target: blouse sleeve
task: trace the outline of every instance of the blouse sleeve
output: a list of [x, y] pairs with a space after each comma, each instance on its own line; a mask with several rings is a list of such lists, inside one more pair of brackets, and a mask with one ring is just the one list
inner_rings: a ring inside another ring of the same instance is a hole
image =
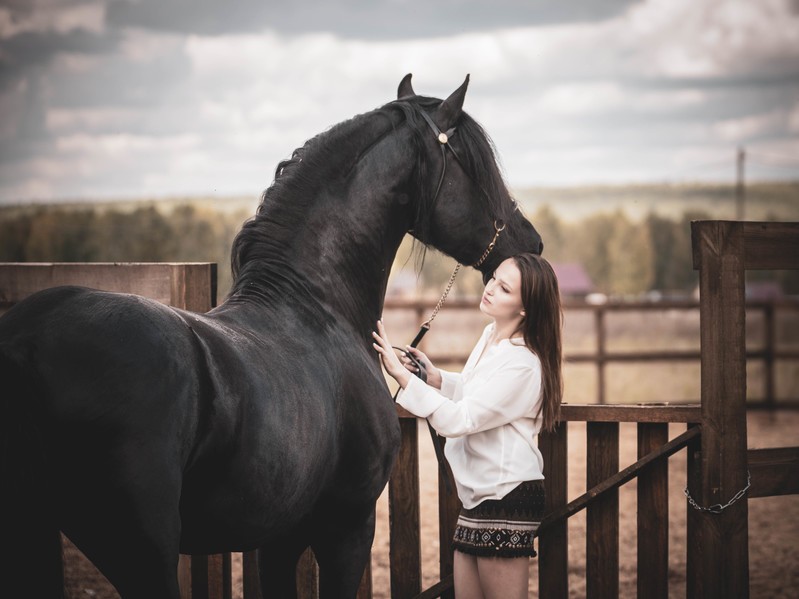
[[539, 398], [541, 386], [540, 365], [536, 359], [535, 363], [509, 363], [482, 379], [474, 379], [465, 384], [461, 401], [453, 402], [434, 389], [415, 377], [411, 378], [406, 388], [398, 397], [398, 403], [417, 416], [427, 418], [438, 433], [446, 437], [457, 437], [494, 428], [524, 417], [529, 417]]
[[457, 386], [461, 379], [461, 374], [447, 371], [440, 369], [439, 370], [442, 379], [440, 392], [444, 396], [450, 399], [454, 399]]

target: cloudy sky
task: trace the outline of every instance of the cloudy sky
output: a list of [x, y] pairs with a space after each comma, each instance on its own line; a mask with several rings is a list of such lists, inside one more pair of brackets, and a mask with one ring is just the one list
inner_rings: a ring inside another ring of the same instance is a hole
[[127, 198], [192, 194], [257, 196], [271, 182], [275, 165], [305, 140], [333, 124], [393, 100], [401, 77], [411, 71], [416, 92], [444, 98], [471, 73], [465, 107], [493, 136], [512, 186], [704, 180], [733, 182], [736, 147], [745, 147], [747, 179], [799, 179], [799, 0], [569, 0], [303, 0], [2, 0], [0, 7], [0, 203], [89, 198]]

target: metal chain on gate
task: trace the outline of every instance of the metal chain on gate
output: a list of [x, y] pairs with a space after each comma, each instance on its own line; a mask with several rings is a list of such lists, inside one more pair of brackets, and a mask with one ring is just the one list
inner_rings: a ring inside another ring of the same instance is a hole
[[726, 509], [742, 498], [751, 486], [751, 475], [749, 471], [747, 471], [747, 482], [746, 486], [736, 493], [735, 496], [724, 505], [716, 504], [706, 507], [698, 505], [691, 495], [686, 485], [684, 491], [689, 503], [694, 509], [715, 514], [721, 514]]

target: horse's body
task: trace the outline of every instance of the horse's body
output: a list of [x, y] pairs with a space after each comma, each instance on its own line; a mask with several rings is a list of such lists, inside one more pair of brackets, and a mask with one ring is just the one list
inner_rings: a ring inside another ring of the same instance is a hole
[[253, 220], [246, 224], [234, 247], [235, 285], [226, 303], [204, 315], [177, 310], [140, 297], [73, 287], [49, 289], [21, 302], [0, 319], [0, 462], [5, 490], [0, 495], [0, 589], [27, 589], [32, 597], [60, 595], [58, 531], [62, 529], [126, 597], [178, 597], [176, 570], [178, 553], [210, 553], [258, 549], [265, 596], [293, 596], [296, 559], [310, 544], [319, 562], [323, 597], [353, 597], [369, 555], [374, 529], [374, 504], [388, 479], [399, 445], [399, 424], [369, 336], [380, 313], [390, 265], [405, 231], [461, 260], [475, 263], [491, 237], [497, 217], [508, 226], [481, 270], [488, 273], [506, 256], [522, 251], [540, 251], [540, 238], [514, 207], [497, 173], [465, 172], [461, 160], [449, 170], [437, 197], [430, 197], [443, 164], [427, 125], [415, 121], [414, 112], [427, 109], [444, 131], [457, 124], [463, 132], [468, 167], [487, 168], [468, 147], [471, 120], [460, 111], [466, 84], [441, 104], [414, 96], [407, 77], [400, 86], [401, 101], [343, 124], [315, 139], [281, 169]]

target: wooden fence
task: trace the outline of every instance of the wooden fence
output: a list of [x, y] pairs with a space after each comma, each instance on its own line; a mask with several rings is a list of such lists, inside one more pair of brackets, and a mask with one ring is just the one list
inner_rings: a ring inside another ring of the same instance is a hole
[[[650, 406], [564, 405], [561, 422], [554, 433], [541, 435], [540, 446], [544, 455], [549, 514], [540, 531], [539, 586], [542, 597], [568, 598], [568, 516], [587, 509], [586, 560], [588, 597], [618, 597], [618, 487], [638, 476], [638, 596], [666, 597], [668, 588], [667, 534], [668, 526], [668, 457], [687, 447], [688, 488], [699, 505], [725, 504], [745, 486], [747, 467], [752, 481], [747, 495], [719, 514], [688, 509], [688, 597], [748, 597], [747, 498], [799, 492], [799, 448], [746, 450], [745, 367], [743, 265], [749, 268], [799, 268], [799, 224], [721, 223], [715, 221], [694, 224], [694, 262], [700, 273], [702, 396], [700, 405]], [[389, 485], [391, 597], [398, 598], [452, 597], [452, 555], [447, 551], [459, 505], [444, 481], [439, 479], [440, 583], [422, 590], [418, 438], [416, 419], [398, 408], [403, 444]], [[205, 556], [180, 562], [183, 597], [221, 599], [230, 597], [230, 556]], [[588, 492], [568, 503], [566, 485], [568, 470], [567, 427], [571, 421], [586, 422]], [[619, 472], [619, 422], [637, 422], [639, 461]], [[298, 567], [299, 597], [317, 597], [317, 575], [311, 552], [307, 552]], [[254, 553], [244, 555], [244, 599], [258, 599], [261, 595], [255, 571]], [[600, 369], [610, 361], [632, 361], [636, 357], [607, 351], [599, 339], [596, 352], [578, 359], [595, 362]], [[643, 360], [696, 359], [695, 352], [654, 352]], [[772, 345], [750, 356], [757, 359], [796, 358], [795, 353], [779, 351]], [[371, 574], [367, 569], [358, 599], [372, 597]], [[668, 423], [686, 423], [686, 431], [669, 442]], [[0, 266], [0, 302], [8, 301], [7, 280]], [[604, 316], [596, 316], [598, 339], [604, 337]], [[604, 314], [616, 307], [583, 307]], [[169, 289], [181, 289], [183, 284], [170, 279]], [[183, 281], [205, 284], [183, 274]]]

